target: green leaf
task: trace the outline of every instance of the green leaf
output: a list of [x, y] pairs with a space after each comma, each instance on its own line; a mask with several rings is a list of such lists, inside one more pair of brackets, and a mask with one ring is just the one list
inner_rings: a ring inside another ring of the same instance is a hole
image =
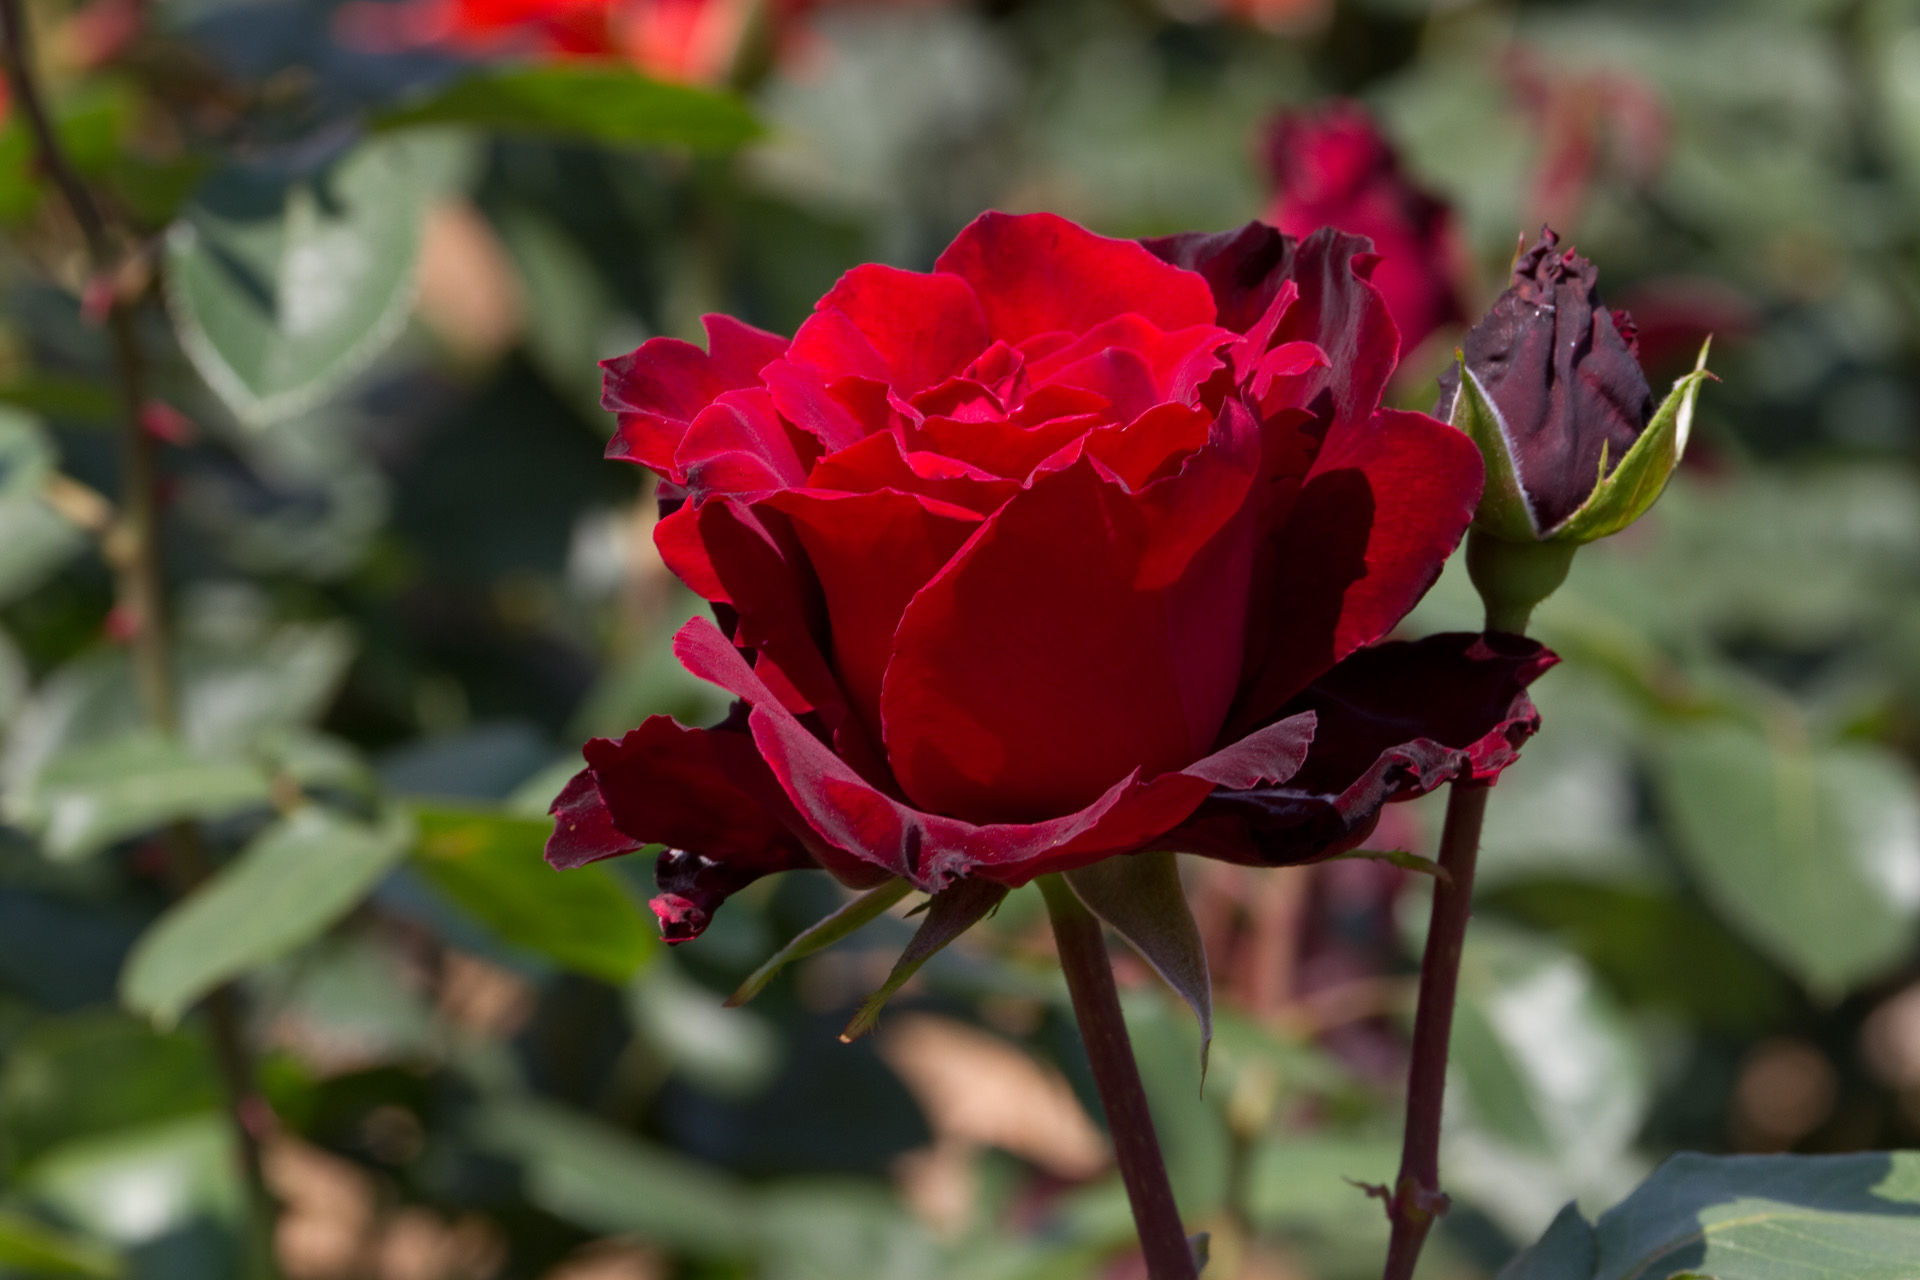
[[1653, 1097], [1650, 1059], [1631, 1024], [1581, 960], [1548, 940], [1477, 920], [1464, 952], [1452, 1044], [1448, 1102], [1451, 1116], [1444, 1155], [1449, 1185], [1515, 1236], [1540, 1231], [1568, 1198], [1620, 1196], [1645, 1170], [1632, 1149]]
[[124, 1267], [115, 1254], [56, 1230], [14, 1211], [0, 1208], [0, 1272], [33, 1276], [79, 1276], [110, 1280], [123, 1274]]
[[157, 1033], [144, 1022], [101, 1009], [42, 1021], [9, 1046], [0, 1078], [0, 1123], [3, 1127], [8, 1164], [17, 1168], [65, 1142], [212, 1109], [220, 1097], [203, 1036]]
[[883, 1006], [930, 958], [998, 906], [1008, 893], [1007, 887], [982, 880], [962, 878], [928, 900], [926, 918], [897, 961], [883, 985], [862, 1005], [842, 1033], [841, 1040], [851, 1041], [874, 1029]]
[[660, 962], [627, 989], [634, 1027], [658, 1057], [698, 1085], [700, 1091], [725, 1097], [748, 1098], [757, 1095], [773, 1080], [782, 1062], [782, 1044], [773, 1024], [752, 1012], [715, 1003], [713, 991], [684, 977], [672, 963]]
[[374, 359], [402, 331], [413, 299], [423, 213], [432, 190], [430, 155], [402, 138], [362, 144], [321, 174], [296, 178], [235, 166], [218, 171], [201, 187], [169, 235], [167, 245], [168, 298], [184, 349], [202, 376], [242, 420], [261, 424], [312, 406]]
[[1470, 437], [1481, 452], [1486, 474], [1485, 488], [1473, 520], [1476, 526], [1503, 540], [1527, 544], [1541, 537], [1518, 476], [1509, 443], [1507, 429], [1498, 407], [1486, 396], [1476, 376], [1466, 367], [1463, 355], [1455, 353], [1462, 377], [1453, 408], [1451, 423]]
[[1744, 723], [1727, 719], [1677, 725], [1660, 734], [1653, 751], [1655, 792], [1678, 849], [1710, 904], [1736, 930], [1816, 993], [1833, 998], [1896, 965], [1913, 950], [1913, 924], [1920, 915], [1920, 804], [1906, 766], [1884, 750], [1861, 745], [1816, 746], [1793, 724], [1770, 736]]
[[1510, 1261], [1499, 1273], [1498, 1280], [1559, 1280], [1564, 1277], [1591, 1277], [1596, 1263], [1596, 1245], [1593, 1228], [1580, 1213], [1576, 1204], [1568, 1203], [1556, 1216], [1541, 1239]]
[[38, 421], [27, 414], [9, 407], [0, 407], [0, 500], [11, 500], [36, 494], [53, 468], [54, 454], [52, 445]]
[[138, 1244], [164, 1236], [196, 1220], [234, 1221], [244, 1201], [230, 1123], [215, 1111], [71, 1141], [42, 1157], [11, 1186], [92, 1236], [118, 1244]]
[[222, 983], [276, 959], [318, 937], [363, 898], [405, 852], [411, 835], [402, 822], [371, 827], [310, 804], [269, 828], [199, 890], [164, 914], [137, 942], [120, 980], [123, 1004], [163, 1025], [174, 1023], [197, 1000]]
[[725, 1002], [728, 1007], [736, 1007], [750, 1001], [787, 965], [825, 948], [854, 932], [882, 914], [907, 895], [912, 889], [911, 882], [896, 878], [851, 900], [795, 937], [748, 976]]
[[578, 65], [492, 68], [472, 74], [426, 101], [384, 114], [373, 123], [378, 132], [428, 125], [462, 124], [494, 132], [547, 134], [625, 146], [672, 145], [705, 150], [726, 150], [754, 138], [761, 130], [748, 108], [735, 97], [692, 87], [658, 82], [621, 67]]
[[1726, 1280], [1911, 1280], [1920, 1251], [1920, 1152], [1879, 1152], [1836, 1156], [1710, 1156], [1686, 1152], [1669, 1159], [1633, 1193], [1587, 1228], [1570, 1206], [1544, 1238], [1501, 1271], [1501, 1280], [1676, 1280], [1691, 1275]]
[[1476, 904], [1523, 923], [1555, 933], [1590, 964], [1629, 1002], [1679, 1012], [1702, 1027], [1731, 1033], [1755, 1033], [1785, 1017], [1794, 1003], [1793, 985], [1704, 908], [1666, 888], [1639, 884], [1605, 884], [1571, 876], [1530, 878], [1477, 894]]
[[545, 1210], [600, 1233], [630, 1233], [671, 1249], [743, 1257], [756, 1247], [760, 1222], [756, 1197], [726, 1176], [669, 1151], [643, 1145], [595, 1121], [546, 1104], [529, 1100], [496, 1103], [479, 1112], [473, 1137], [484, 1148], [522, 1161], [528, 1199]]
[[1710, 376], [1705, 367], [1710, 340], [1700, 350], [1695, 370], [1678, 380], [1645, 429], [1610, 473], [1605, 476], [1579, 509], [1548, 534], [1550, 541], [1586, 543], [1620, 532], [1640, 518], [1659, 497], [1686, 449], [1699, 388]]
[[7, 818], [40, 836], [44, 853], [55, 860], [73, 860], [89, 856], [115, 842], [187, 818], [223, 818], [267, 803], [270, 783], [262, 770], [244, 761], [204, 757], [173, 740], [143, 729], [94, 745], [81, 746], [53, 756], [31, 784], [8, 797]]
[[88, 540], [78, 529], [36, 495], [0, 499], [0, 604], [20, 599], [40, 587], [63, 564], [81, 552]]
[[429, 882], [507, 942], [541, 954], [570, 969], [617, 984], [628, 980], [655, 952], [654, 928], [613, 870], [600, 864], [557, 873], [542, 858], [553, 820], [520, 818], [482, 810], [416, 806], [412, 811], [418, 833], [413, 865]]
[[82, 534], [44, 502], [39, 493], [55, 466], [55, 451], [41, 424], [29, 414], [0, 403], [0, 603], [11, 601], [36, 588], [57, 566], [78, 553], [86, 541]]
[[93, 380], [41, 373], [11, 378], [0, 383], [0, 402], [24, 410], [66, 420], [96, 425], [109, 425], [117, 421], [120, 410], [119, 402], [111, 389]]
[[1065, 879], [1088, 909], [1123, 937], [1193, 1011], [1201, 1029], [1201, 1060], [1203, 1080], [1212, 1036], [1211, 978], [1204, 946], [1181, 885], [1176, 857], [1173, 853], [1151, 852], [1106, 859], [1065, 875]]

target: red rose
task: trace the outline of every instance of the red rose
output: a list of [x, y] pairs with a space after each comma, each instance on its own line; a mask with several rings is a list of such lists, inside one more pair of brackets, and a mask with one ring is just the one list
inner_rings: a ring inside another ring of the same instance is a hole
[[1411, 183], [1387, 140], [1360, 104], [1337, 100], [1314, 111], [1282, 114], [1269, 127], [1264, 148], [1277, 192], [1265, 218], [1289, 235], [1304, 236], [1324, 225], [1371, 239], [1382, 260], [1370, 280], [1384, 298], [1400, 334], [1400, 353], [1404, 355], [1441, 327], [1465, 321], [1456, 280], [1460, 255], [1448, 205]]
[[1378, 408], [1396, 351], [1363, 242], [1328, 230], [1298, 244], [1265, 226], [1139, 243], [1100, 238], [1052, 215], [988, 214], [964, 231], [928, 275], [870, 265], [847, 273], [790, 342], [723, 317], [708, 317], [709, 350], [662, 338], [607, 364], [606, 401], [621, 423], [609, 453], [650, 466], [666, 482], [657, 545], [680, 578], [714, 604], [721, 626], [695, 619], [675, 641], [684, 665], [740, 699], [726, 724], [694, 730], [657, 716], [621, 739], [589, 742], [586, 767], [557, 801], [549, 861], [564, 868], [657, 842], [667, 846], [656, 907], [672, 940], [695, 935], [725, 894], [770, 871], [818, 865], [857, 886], [899, 875], [932, 892], [963, 876], [1009, 885], [1152, 845], [1250, 861], [1299, 861], [1363, 838], [1380, 804], [1464, 773], [1495, 774], [1533, 722], [1520, 687], [1550, 659], [1531, 644], [1497, 654], [1470, 637], [1382, 647], [1334, 665], [1387, 632], [1429, 586], [1475, 511], [1483, 465], [1467, 438], [1425, 415]]

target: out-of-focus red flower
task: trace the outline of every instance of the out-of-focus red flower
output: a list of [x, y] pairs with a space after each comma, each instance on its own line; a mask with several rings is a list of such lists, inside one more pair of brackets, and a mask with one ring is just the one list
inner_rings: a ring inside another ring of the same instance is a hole
[[1551, 65], [1529, 49], [1517, 47], [1506, 56], [1505, 74], [1513, 96], [1529, 116], [1540, 143], [1530, 196], [1530, 220], [1569, 228], [1575, 226], [1597, 172], [1609, 164], [1630, 182], [1642, 184], [1651, 180], [1663, 164], [1668, 146], [1669, 123], [1664, 103], [1651, 85], [1629, 72], [1610, 69], [1577, 72]]
[[373, 53], [432, 47], [471, 57], [579, 58], [621, 60], [655, 77], [687, 83], [711, 83], [724, 79], [752, 16], [755, 0], [399, 0], [356, 0], [340, 9], [335, 29], [344, 44]]
[[1437, 329], [1465, 321], [1457, 284], [1461, 255], [1448, 206], [1410, 181], [1390, 144], [1361, 105], [1345, 100], [1278, 116], [1268, 128], [1263, 149], [1277, 191], [1265, 218], [1289, 235], [1304, 236], [1324, 225], [1369, 238], [1382, 260], [1371, 275], [1399, 330], [1401, 355], [1413, 349]]
[[1137, 242], [1104, 239], [1052, 215], [985, 214], [924, 275], [871, 264], [847, 273], [790, 341], [720, 316], [708, 317], [709, 349], [661, 338], [607, 364], [605, 405], [620, 417], [610, 453], [658, 472], [665, 500], [655, 539], [669, 568], [714, 606], [720, 626], [697, 618], [675, 640], [682, 664], [740, 699], [723, 725], [694, 730], [657, 716], [620, 739], [588, 742], [585, 768], [558, 798], [548, 860], [564, 868], [664, 843], [655, 908], [671, 941], [696, 936], [723, 897], [768, 872], [820, 865], [854, 886], [900, 876], [933, 893], [964, 877], [1006, 886], [1150, 846], [1252, 863], [1298, 862], [1349, 847], [1370, 832], [1381, 806], [1459, 776], [1495, 776], [1537, 722], [1521, 689], [1553, 659], [1532, 643], [1453, 636], [1373, 647], [1430, 585], [1476, 509], [1483, 466], [1470, 440], [1426, 415], [1380, 408], [1397, 349], [1364, 240], [1327, 229], [1299, 243], [1266, 226]]
[[81, 69], [99, 68], [116, 58], [139, 33], [145, 22], [149, 0], [90, 0], [61, 23], [55, 38], [65, 56]]

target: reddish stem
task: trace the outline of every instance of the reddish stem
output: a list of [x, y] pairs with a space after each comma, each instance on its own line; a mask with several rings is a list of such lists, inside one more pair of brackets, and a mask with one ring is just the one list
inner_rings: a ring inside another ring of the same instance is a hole
[[1426, 1237], [1448, 1203], [1439, 1186], [1439, 1148], [1448, 1054], [1464, 939], [1470, 915], [1474, 873], [1489, 788], [1487, 783], [1457, 782], [1451, 786], [1438, 863], [1449, 874], [1435, 878], [1431, 921], [1423, 959], [1413, 1042], [1402, 1162], [1396, 1183], [1387, 1200], [1392, 1233], [1383, 1280], [1411, 1280]]
[[1177, 1208], [1130, 1043], [1100, 925], [1060, 876], [1048, 875], [1037, 881], [1045, 898], [1076, 1017], [1105, 1114], [1151, 1280], [1198, 1280], [1196, 1263]]

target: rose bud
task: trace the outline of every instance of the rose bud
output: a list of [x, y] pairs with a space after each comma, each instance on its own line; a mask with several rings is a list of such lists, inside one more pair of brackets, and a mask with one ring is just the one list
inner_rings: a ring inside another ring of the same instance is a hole
[[687, 728], [664, 716], [584, 747], [585, 767], [556, 800], [548, 860], [561, 869], [662, 844], [654, 909], [670, 942], [698, 935], [725, 897], [768, 873], [819, 867], [870, 896], [805, 945], [868, 917], [909, 886], [935, 895], [902, 973], [1035, 876], [1062, 872], [1090, 907], [1128, 893], [1183, 912], [1170, 851], [1267, 866], [1323, 859], [1363, 841], [1384, 806], [1457, 778], [1494, 778], [1538, 723], [1523, 687], [1554, 660], [1536, 645], [1460, 635], [1378, 644], [1429, 587], [1473, 517], [1484, 469], [1470, 439], [1428, 416], [1380, 407], [1397, 348], [1363, 240], [1328, 229], [1298, 243], [1266, 225], [1138, 242], [1102, 238], [1055, 216], [984, 214], [923, 274], [870, 264], [846, 273], [791, 339], [709, 316], [707, 349], [662, 337], [606, 364], [606, 405], [620, 420], [608, 454], [650, 468], [673, 488], [655, 539], [669, 568], [715, 607], [675, 639], [682, 664], [740, 700], [721, 725]]
[[1289, 235], [1305, 237], [1324, 225], [1370, 239], [1381, 260], [1369, 279], [1383, 298], [1400, 334], [1399, 353], [1405, 355], [1441, 327], [1463, 323], [1466, 318], [1456, 282], [1461, 254], [1448, 205], [1410, 181], [1391, 146], [1362, 106], [1352, 101], [1334, 101], [1315, 110], [1283, 113], [1268, 127], [1264, 150], [1277, 193], [1264, 218]]
[[1443, 374], [1437, 414], [1461, 428], [1480, 446], [1486, 467], [1486, 486], [1474, 519], [1468, 562], [1498, 630], [1519, 631], [1532, 608], [1563, 581], [1576, 546], [1619, 532], [1652, 506], [1684, 451], [1707, 352], [1656, 409], [1638, 358], [1636, 331], [1627, 313], [1607, 310], [1597, 292], [1597, 268], [1543, 227], [1541, 238], [1515, 260], [1512, 284], [1465, 340], [1458, 362]]

